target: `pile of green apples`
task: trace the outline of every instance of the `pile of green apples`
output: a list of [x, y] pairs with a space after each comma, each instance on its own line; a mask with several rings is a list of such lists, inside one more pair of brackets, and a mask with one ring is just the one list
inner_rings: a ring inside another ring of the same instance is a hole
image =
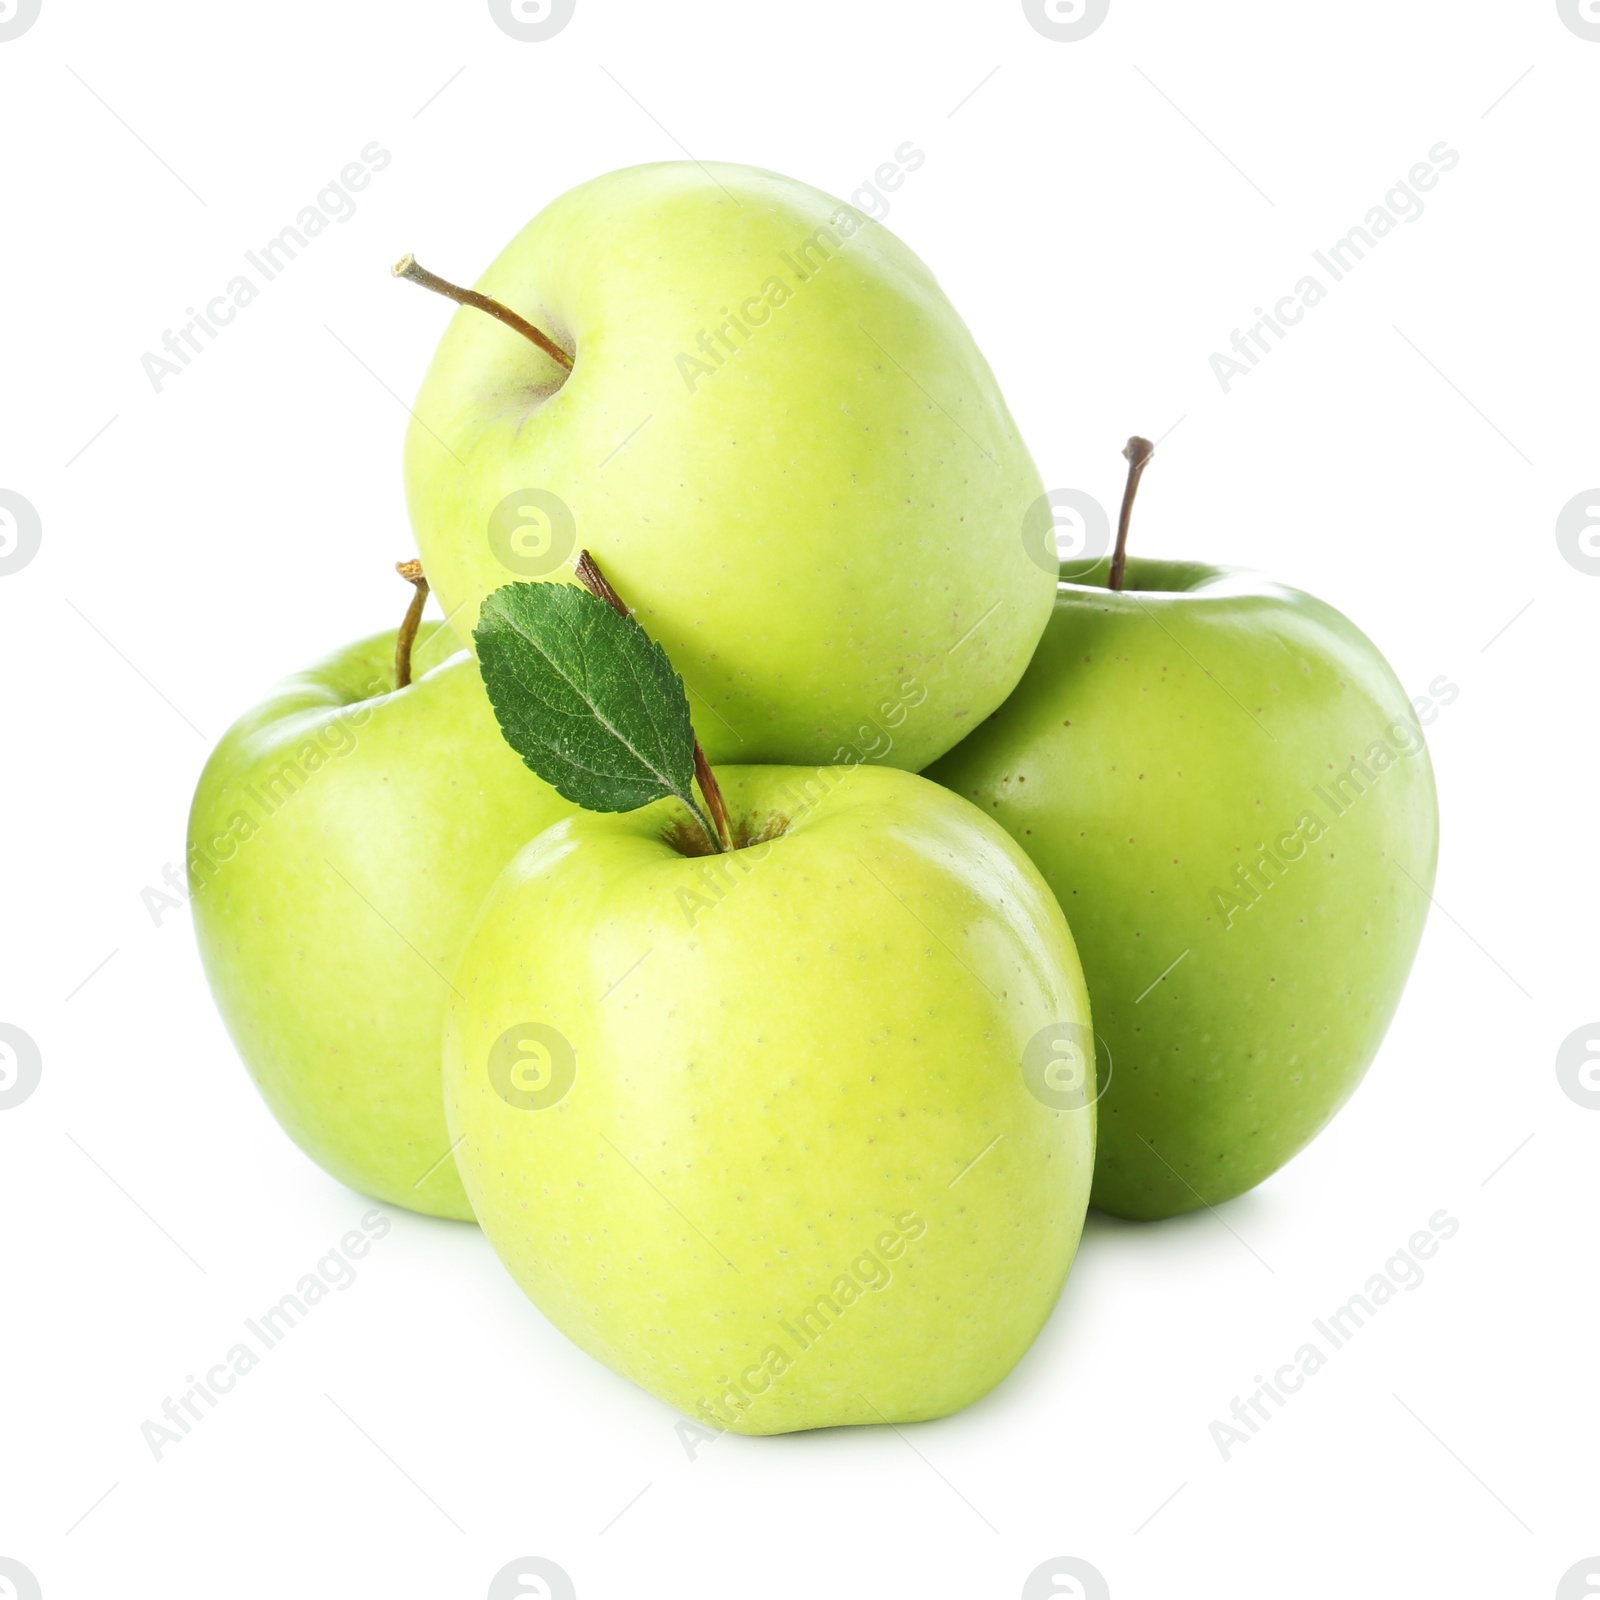
[[[1229, 567], [1126, 557], [1129, 506], [1150, 447], [1135, 439], [1116, 552], [1062, 577], [1047, 493], [986, 361], [926, 266], [884, 227], [807, 185], [743, 166], [679, 162], [613, 172], [556, 199], [467, 291], [405, 259], [395, 271], [459, 301], [421, 388], [404, 452], [417, 562], [405, 622], [291, 678], [229, 730], [203, 770], [190, 817], [188, 864], [200, 952], [222, 1016], [265, 1101], [299, 1147], [339, 1180], [386, 1203], [478, 1224], [539, 1311], [589, 1353], [690, 1416], [745, 1433], [937, 1418], [983, 1396], [1018, 1363], [1057, 1303], [1090, 1207], [1150, 1220], [1222, 1203], [1264, 1181], [1322, 1129], [1363, 1076], [1394, 1012], [1423, 927], [1438, 847], [1434, 780], [1411, 702], [1377, 650], [1344, 616], [1307, 595]], [[420, 620], [430, 585], [447, 621]]]

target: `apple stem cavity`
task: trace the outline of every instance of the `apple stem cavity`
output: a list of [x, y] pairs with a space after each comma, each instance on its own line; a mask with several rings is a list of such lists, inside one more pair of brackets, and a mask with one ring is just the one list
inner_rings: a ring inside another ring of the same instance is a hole
[[[715, 827], [696, 811], [696, 818], [717, 852], [731, 851], [735, 848], [724, 797], [697, 736], [693, 748], [695, 775]], [[575, 574], [582, 586], [622, 616], [631, 616], [630, 609], [604, 575], [588, 550], [581, 550], [575, 565]]]
[[411, 601], [397, 634], [395, 654], [395, 689], [407, 687], [411, 681], [411, 660], [414, 641], [429, 592], [429, 585], [420, 560], [413, 559], [395, 564], [397, 573], [414, 586]]
[[391, 268], [394, 276], [412, 281], [459, 304], [480, 310], [496, 318], [526, 338], [569, 372], [573, 369], [573, 359], [543, 331], [514, 311], [494, 299], [475, 290], [460, 287], [424, 268], [408, 253]]
[[1113, 592], [1122, 590], [1124, 583], [1127, 541], [1133, 504], [1143, 472], [1154, 452], [1155, 446], [1145, 438], [1133, 436], [1128, 441], [1122, 453], [1130, 464], [1120, 513], [1117, 539], [1109, 573], [1108, 586]]

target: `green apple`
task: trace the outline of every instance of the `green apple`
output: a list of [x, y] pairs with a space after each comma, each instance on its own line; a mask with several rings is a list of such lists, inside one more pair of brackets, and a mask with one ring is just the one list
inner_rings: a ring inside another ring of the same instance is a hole
[[1401, 995], [1428, 908], [1437, 855], [1437, 806], [1431, 766], [1411, 703], [1375, 646], [1339, 612], [1309, 596], [1242, 571], [1190, 563], [1131, 559], [1123, 591], [1109, 591], [1104, 561], [1060, 587], [1054, 615], [1024, 680], [1000, 711], [928, 772], [997, 819], [1036, 862], [1074, 928], [1110, 1070], [1103, 1094], [1093, 1204], [1125, 1218], [1157, 1218], [1224, 1201], [1257, 1185], [1306, 1145], [1353, 1091], [1376, 1052]]
[[479, 1224], [518, 1282], [551, 1321], [596, 1358], [710, 1427], [753, 1433], [938, 1417], [979, 1398], [1011, 1370], [1050, 1314], [1077, 1246], [1087, 1203], [1094, 1147], [1093, 1060], [1087, 997], [1068, 927], [1023, 852], [972, 806], [917, 776], [890, 769], [726, 768], [717, 773], [739, 848], [722, 855], [690, 854], [703, 837], [671, 799], [623, 816], [578, 815], [549, 827], [513, 860], [490, 893], [459, 966], [445, 1033], [445, 1096], [451, 1136]]
[[[594, 552], [687, 681], [700, 733], [712, 761], [833, 763], [860, 757], [914, 771], [951, 746], [1002, 701], [1019, 678], [1049, 616], [1055, 571], [1024, 538], [1025, 518], [1042, 494], [1040, 479], [981, 352], [925, 265], [884, 227], [807, 185], [750, 167], [682, 162], [629, 168], [591, 181], [553, 202], [512, 240], [479, 281], [489, 304], [571, 356], [571, 370], [473, 301], [450, 321], [418, 396], [405, 447], [405, 482], [419, 551], [444, 608], [468, 642], [484, 596], [512, 579], [566, 579], [579, 544]], [[462, 295], [406, 258], [396, 272]]]
[[449, 1151], [440, 1090], [439, 1045], [451, 972], [475, 912], [496, 875], [532, 832], [575, 810], [525, 767], [502, 740], [472, 658], [441, 624], [425, 624], [417, 637], [414, 681], [395, 689], [395, 631], [355, 643], [289, 680], [224, 735], [202, 772], [190, 815], [188, 865], [199, 950], [220, 1012], [264, 1099], [295, 1142], [327, 1171], [364, 1194], [429, 1214], [470, 1220], [471, 1212]]

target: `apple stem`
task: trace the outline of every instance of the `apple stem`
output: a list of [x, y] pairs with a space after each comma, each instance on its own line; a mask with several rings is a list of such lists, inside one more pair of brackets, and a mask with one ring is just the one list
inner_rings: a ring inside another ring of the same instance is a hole
[[[715, 827], [695, 808], [697, 818], [708, 839], [719, 852], [734, 850], [734, 845], [724, 797], [699, 740], [695, 736], [693, 750], [695, 775]], [[601, 571], [589, 551], [581, 550], [575, 565], [575, 574], [582, 586], [622, 616], [632, 616], [629, 608]]]
[[715, 826], [715, 837], [720, 852], [733, 851], [734, 843], [725, 801], [716, 778], [699, 740], [695, 736], [693, 754], [695, 775]]
[[410, 603], [397, 635], [395, 654], [395, 684], [396, 690], [410, 685], [412, 648], [429, 592], [429, 585], [419, 559], [395, 563], [397, 573], [415, 586]]
[[410, 280], [461, 305], [470, 306], [493, 316], [525, 337], [570, 372], [573, 367], [573, 359], [543, 331], [514, 311], [494, 299], [475, 290], [460, 287], [420, 266], [409, 252], [392, 267], [392, 275]]
[[1126, 558], [1126, 548], [1133, 504], [1143, 472], [1156, 448], [1149, 440], [1135, 435], [1129, 439], [1122, 453], [1130, 464], [1120, 514], [1117, 539], [1109, 573], [1108, 586], [1113, 592], [1123, 589]]

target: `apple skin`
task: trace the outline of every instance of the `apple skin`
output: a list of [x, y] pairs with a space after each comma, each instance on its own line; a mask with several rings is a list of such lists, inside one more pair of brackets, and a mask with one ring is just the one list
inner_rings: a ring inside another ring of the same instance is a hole
[[[976, 809], [921, 778], [891, 769], [728, 768], [719, 772], [732, 817], [758, 837], [775, 817], [788, 820], [783, 835], [720, 857], [685, 857], [668, 841], [684, 812], [669, 800], [624, 817], [576, 816], [547, 829], [512, 861], [490, 894], [459, 966], [445, 1033], [445, 1092], [451, 1137], [480, 1225], [520, 1285], [546, 1317], [587, 1352], [687, 1414], [744, 1434], [931, 1418], [963, 1407], [998, 1383], [1026, 1351], [1055, 1304], [1082, 1231], [1094, 1154], [1093, 1072], [1070, 1106], [1049, 1106], [1026, 1086], [1020, 1064], [1036, 1032], [1056, 1021], [1088, 1033], [1087, 997], [1065, 919], [1025, 855]], [[539, 1086], [552, 1103], [514, 1103], [506, 1084]], [[500, 1052], [532, 1037], [520, 1077]], [[798, 1319], [827, 1295], [816, 1321]]]
[[[1043, 487], [985, 360], [926, 266], [889, 231], [808, 185], [745, 166], [672, 162], [626, 169], [583, 184], [552, 203], [512, 240], [476, 285], [576, 353], [570, 376], [528, 340], [477, 309], [460, 309], [448, 324], [417, 399], [403, 457], [410, 514], [429, 580], [467, 644], [485, 595], [513, 578], [569, 581], [574, 550], [587, 547], [689, 684], [697, 730], [713, 763], [873, 761], [917, 771], [999, 705], [1019, 678], [1050, 614], [1055, 572], [1025, 548], [1024, 519]], [[527, 490], [557, 497], [565, 514], [517, 513]], [[742, 306], [746, 331], [714, 336]]]
[[[992, 815], [1030, 853], [1072, 924], [1088, 980], [1098, 1034], [1110, 1056], [1092, 1204], [1122, 1217], [1151, 1220], [1222, 1202], [1259, 1184], [1307, 1144], [1352, 1093], [1374, 1056], [1395, 1010], [1422, 932], [1437, 861], [1438, 815], [1432, 768], [1407, 695], [1373, 644], [1331, 606], [1247, 572], [1199, 564], [1130, 559], [1123, 593], [1107, 590], [1105, 561], [1060, 587], [1055, 613], [1022, 684], [986, 724], [927, 772]], [[1351, 758], [1387, 762], [1358, 796]]]
[[448, 1149], [440, 1087], [439, 1047], [450, 973], [483, 895], [531, 832], [575, 810], [526, 768], [501, 738], [474, 661], [441, 623], [419, 629], [410, 685], [394, 691], [394, 631], [355, 643], [287, 681], [225, 733], [202, 772], [190, 814], [188, 868], [200, 956], [223, 1019], [264, 1100], [300, 1149], [339, 1180], [386, 1203], [466, 1221], [472, 1214]]

